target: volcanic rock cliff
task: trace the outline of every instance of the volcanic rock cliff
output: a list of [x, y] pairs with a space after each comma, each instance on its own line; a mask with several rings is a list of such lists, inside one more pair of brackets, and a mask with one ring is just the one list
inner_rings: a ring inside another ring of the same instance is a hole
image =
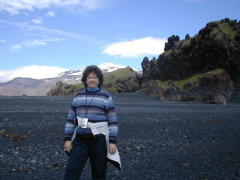
[[187, 33], [185, 39], [181, 40], [176, 34], [168, 38], [168, 42], [166, 42], [164, 52], [157, 58], [150, 60], [146, 57], [142, 60], [143, 77], [142, 86], [149, 94], [163, 99], [185, 101], [189, 101], [189, 100], [214, 103], [227, 103], [231, 98], [232, 93], [236, 90], [240, 90], [240, 23], [235, 20], [230, 20], [226, 18], [223, 20], [208, 23], [204, 28], [200, 30], [198, 34], [191, 38]]

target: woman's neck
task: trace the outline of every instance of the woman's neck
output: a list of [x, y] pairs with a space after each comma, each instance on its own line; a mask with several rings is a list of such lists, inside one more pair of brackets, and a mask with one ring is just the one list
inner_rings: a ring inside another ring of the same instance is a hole
[[87, 91], [91, 92], [95, 92], [99, 90], [101, 88], [97, 87], [93, 88], [91, 87], [87, 87]]

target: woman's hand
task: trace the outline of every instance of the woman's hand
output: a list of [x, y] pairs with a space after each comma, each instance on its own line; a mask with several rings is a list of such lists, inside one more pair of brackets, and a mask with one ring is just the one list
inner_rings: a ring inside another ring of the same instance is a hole
[[72, 148], [72, 142], [70, 141], [65, 141], [64, 144], [64, 151], [68, 152], [69, 154]]
[[116, 152], [116, 144], [109, 143], [109, 151], [112, 155], [113, 154]]

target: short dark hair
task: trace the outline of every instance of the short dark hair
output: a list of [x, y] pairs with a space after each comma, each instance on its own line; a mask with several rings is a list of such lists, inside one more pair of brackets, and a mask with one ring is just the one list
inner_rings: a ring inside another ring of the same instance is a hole
[[101, 87], [103, 82], [103, 75], [101, 69], [95, 65], [89, 65], [91, 66], [87, 66], [84, 71], [83, 73], [82, 80], [82, 81], [85, 86], [86, 88], [87, 86], [87, 82], [86, 84], [87, 76], [91, 73], [95, 73], [99, 80], [98, 88], [99, 87]]

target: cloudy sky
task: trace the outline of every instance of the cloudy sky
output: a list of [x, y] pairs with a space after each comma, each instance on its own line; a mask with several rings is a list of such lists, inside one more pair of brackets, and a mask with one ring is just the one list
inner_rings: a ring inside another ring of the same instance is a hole
[[239, 20], [240, 16], [239, 12], [240, 4], [240, 0], [171, 0], [167, 1], [159, 0], [46, 0], [42, 1], [34, 0], [0, 0], [0, 82], [7, 81], [15, 77], [25, 77], [42, 78], [55, 76], [63, 71], [71, 69], [79, 69], [91, 64], [99, 65], [103, 63], [110, 62], [116, 64], [130, 66], [140, 70], [142, 59], [147, 55], [149, 58], [156, 57], [163, 52], [164, 44], [167, 38], [174, 34], [180, 35], [180, 40], [184, 38], [186, 34], [194, 35], [209, 22], [222, 19], [226, 17]]

